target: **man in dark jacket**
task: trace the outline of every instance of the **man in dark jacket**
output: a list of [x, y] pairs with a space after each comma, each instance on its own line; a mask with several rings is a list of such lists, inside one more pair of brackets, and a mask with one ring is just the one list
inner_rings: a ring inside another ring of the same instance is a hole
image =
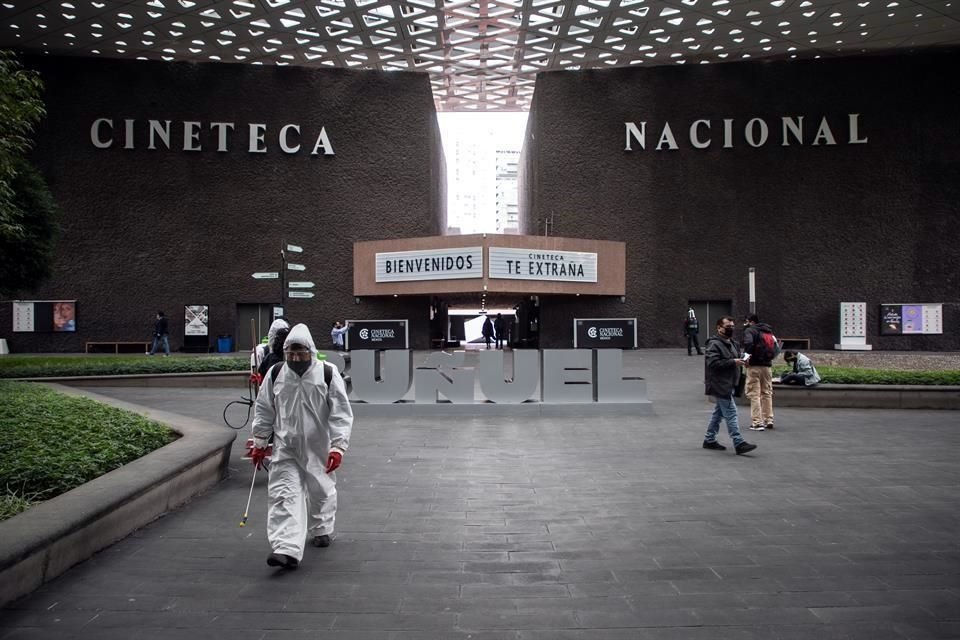
[[727, 448], [716, 441], [721, 419], [726, 421], [728, 433], [738, 456], [756, 450], [756, 445], [746, 442], [740, 433], [738, 425], [738, 414], [734, 399], [734, 394], [740, 375], [740, 367], [745, 363], [740, 357], [740, 346], [732, 339], [735, 323], [731, 316], [722, 316], [716, 324], [717, 333], [708, 338], [705, 347], [705, 393], [715, 397], [715, 408], [711, 416], [704, 439], [703, 449], [723, 450]]
[[486, 345], [486, 349], [490, 349], [490, 344], [494, 336], [494, 326], [489, 316], [486, 316], [482, 328], [482, 334], [484, 341]]
[[768, 351], [764, 346], [763, 334], [768, 334], [775, 340], [770, 325], [759, 321], [757, 314], [752, 314], [746, 317], [744, 324], [744, 352], [749, 355], [747, 362], [745, 394], [750, 400], [751, 410], [751, 430], [760, 431], [774, 428], [773, 393], [771, 366], [775, 354]]
[[165, 352], [163, 356], [167, 357], [170, 353], [168, 334], [168, 322], [163, 311], [158, 311], [156, 317], [153, 335], [152, 349], [146, 354], [151, 356], [155, 354], [159, 346], [162, 344]]

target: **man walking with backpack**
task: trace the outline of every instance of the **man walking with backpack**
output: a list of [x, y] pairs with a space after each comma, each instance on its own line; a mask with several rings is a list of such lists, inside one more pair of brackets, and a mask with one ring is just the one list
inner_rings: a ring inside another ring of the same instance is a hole
[[751, 430], [760, 431], [774, 428], [773, 391], [771, 368], [773, 361], [779, 353], [779, 344], [769, 325], [760, 321], [756, 314], [747, 315], [744, 325], [744, 338], [743, 345], [747, 363], [745, 394], [750, 400], [751, 412]]

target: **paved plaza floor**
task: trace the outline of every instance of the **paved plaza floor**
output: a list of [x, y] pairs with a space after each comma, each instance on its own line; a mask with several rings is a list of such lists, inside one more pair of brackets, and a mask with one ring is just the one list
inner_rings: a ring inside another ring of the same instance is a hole
[[[749, 457], [700, 448], [711, 404], [702, 396], [702, 359], [674, 349], [626, 353], [625, 364], [647, 379], [655, 417], [404, 419], [357, 422], [339, 478], [338, 540], [328, 549], [309, 548], [298, 571], [281, 572], [266, 566], [265, 475], [261, 475], [247, 527], [239, 527], [253, 468], [240, 459], [242, 436], [235, 445], [230, 477], [217, 487], [0, 611], [0, 639], [152, 639], [521, 640], [719, 639], [960, 638], [960, 417], [956, 412], [807, 409], [780, 409], [776, 431], [743, 433], [760, 447]], [[220, 412], [241, 390], [107, 388], [95, 392], [209, 421], [212, 429], [223, 429]]]

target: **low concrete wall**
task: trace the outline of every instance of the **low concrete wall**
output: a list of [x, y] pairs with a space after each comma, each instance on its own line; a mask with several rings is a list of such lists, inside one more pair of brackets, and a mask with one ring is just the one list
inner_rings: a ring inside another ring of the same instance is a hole
[[[960, 386], [879, 385], [859, 384], [822, 384], [812, 387], [774, 385], [774, 407], [866, 408], [885, 409], [927, 409], [960, 410]], [[745, 397], [737, 398], [737, 405], [749, 405], [749, 399]]]
[[16, 379], [22, 381], [68, 384], [72, 387], [181, 387], [185, 386], [194, 387], [219, 388], [244, 387], [249, 376], [249, 371], [229, 372], [170, 373], [162, 374], [137, 374], [94, 376], [48, 377], [40, 378], [24, 378]]
[[182, 504], [219, 482], [226, 474], [230, 451], [236, 432], [174, 414], [141, 407], [88, 392], [51, 384], [51, 388], [68, 395], [87, 397], [102, 403], [140, 414], [149, 413], [149, 418], [165, 424], [182, 436], [178, 440], [135, 461], [0, 523], [0, 605], [25, 595], [106, 547]]

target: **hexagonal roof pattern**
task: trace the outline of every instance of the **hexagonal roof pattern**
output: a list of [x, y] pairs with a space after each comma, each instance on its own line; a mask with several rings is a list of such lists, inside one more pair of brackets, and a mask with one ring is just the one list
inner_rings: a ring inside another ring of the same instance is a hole
[[192, 61], [362, 69], [418, 71], [429, 73], [438, 111], [528, 110], [537, 72], [552, 70], [579, 70], [646, 65], [721, 63], [754, 59], [805, 59], [954, 46], [960, 43], [959, 0], [285, 0], [0, 0], [0, 46], [48, 54], [175, 61]]

